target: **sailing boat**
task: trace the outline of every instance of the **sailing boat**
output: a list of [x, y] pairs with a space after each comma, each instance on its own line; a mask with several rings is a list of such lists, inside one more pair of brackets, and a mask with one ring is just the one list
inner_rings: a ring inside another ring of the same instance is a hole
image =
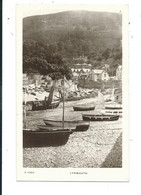
[[[101, 113], [103, 114], [82, 114], [82, 117], [84, 121], [114, 121], [119, 119], [119, 115], [115, 115], [107, 114], [108, 115]], [[104, 106], [105, 104], [104, 97], [100, 90], [99, 90], [98, 94], [98, 98], [97, 105], [98, 103], [97, 107], [101, 110]]]
[[65, 75], [62, 81], [63, 91], [63, 97], [62, 95], [63, 101], [63, 107], [62, 122], [61, 120], [57, 120], [43, 119], [43, 120], [47, 127], [45, 128], [48, 129], [51, 127], [56, 127], [54, 128], [58, 127], [69, 128], [73, 129], [73, 131], [84, 131], [88, 130], [90, 124], [88, 123], [90, 122], [85, 122], [81, 120], [64, 120], [65, 102], [64, 96], [65, 86], [64, 87], [65, 80]]
[[98, 94], [97, 107], [100, 109], [104, 107], [105, 105], [104, 97], [100, 90], [99, 89]]
[[[33, 130], [27, 129], [26, 122], [26, 107], [24, 113], [25, 125], [23, 131], [23, 147], [41, 147], [54, 146], [58, 146], [66, 144], [68, 140], [70, 135], [72, 132], [70, 128], [64, 128], [64, 109], [63, 110], [63, 118], [62, 125], [63, 127], [60, 129], [57, 128], [53, 130], [39, 129], [41, 130]], [[25, 108], [26, 106], [26, 100], [25, 102]]]
[[43, 110], [49, 109], [53, 109], [58, 107], [60, 103], [60, 98], [58, 101], [54, 102], [53, 101], [52, 103], [54, 90], [56, 82], [55, 80], [51, 88], [48, 98], [46, 96], [44, 100], [40, 101], [36, 101], [32, 102], [32, 111]]
[[113, 86], [111, 97], [111, 101], [110, 104], [106, 104], [105, 106], [101, 111], [102, 114], [107, 115], [117, 115], [121, 117], [122, 115], [122, 108], [121, 104], [117, 103], [115, 99], [115, 90], [117, 90], [113, 87], [115, 86]]

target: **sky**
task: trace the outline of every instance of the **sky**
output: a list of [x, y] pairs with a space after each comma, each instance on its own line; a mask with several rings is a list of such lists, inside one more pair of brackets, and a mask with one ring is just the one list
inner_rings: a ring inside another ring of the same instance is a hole
[[74, 5], [68, 4], [70, 5], [55, 5], [51, 4], [45, 5], [46, 4], [35, 5], [31, 5], [27, 4], [29, 5], [17, 5], [17, 9], [21, 11], [20, 12], [22, 15], [22, 17], [26, 17], [36, 15], [41, 15], [55, 13], [64, 11], [75, 10], [81, 10], [94, 11], [109, 12], [118, 13], [122, 13], [124, 10], [126, 6], [127, 5], [122, 6], [118, 5], [100, 5], [88, 4]]

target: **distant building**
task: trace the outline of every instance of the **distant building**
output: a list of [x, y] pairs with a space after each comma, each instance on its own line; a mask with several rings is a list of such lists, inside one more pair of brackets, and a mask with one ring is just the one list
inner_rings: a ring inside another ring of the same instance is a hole
[[116, 80], [121, 80], [122, 78], [122, 66], [120, 65], [119, 64], [116, 70]]
[[92, 80], [95, 81], [99, 81], [97, 80], [101, 81], [100, 80], [104, 81], [108, 81], [109, 80], [109, 76], [107, 72], [106, 71], [106, 70], [97, 69], [93, 69], [91, 72]]
[[73, 64], [75, 65], [71, 68], [73, 76], [76, 77], [76, 73], [79, 74], [77, 76], [80, 76], [85, 73], [89, 73], [91, 71], [92, 65], [91, 64], [83, 63], [76, 63], [78, 64]]
[[74, 56], [73, 61], [80, 61], [87, 62], [88, 60], [87, 56], [81, 55], [83, 56], [75, 57]]
[[71, 71], [72, 69], [72, 74], [74, 79], [77, 80], [80, 78], [85, 77], [87, 77], [90, 73], [91, 72], [91, 68], [72, 68]]

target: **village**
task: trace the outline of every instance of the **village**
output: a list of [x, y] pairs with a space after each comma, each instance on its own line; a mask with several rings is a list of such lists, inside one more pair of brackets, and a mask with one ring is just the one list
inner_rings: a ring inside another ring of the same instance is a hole
[[[118, 65], [117, 67], [115, 76], [109, 76], [108, 71], [109, 65], [105, 64], [101, 69], [94, 69], [91, 64], [87, 64], [87, 57], [81, 56], [78, 58], [74, 58], [74, 62], [82, 61], [80, 62], [82, 63], [74, 63], [72, 67], [71, 68], [72, 76], [71, 80], [66, 80], [65, 84], [66, 94], [65, 92], [65, 97], [66, 101], [68, 101], [74, 98], [83, 99], [83, 98], [94, 97], [99, 89], [103, 90], [103, 92], [107, 91], [108, 94], [113, 87], [116, 88], [120, 88], [121, 90], [122, 81], [121, 83], [122, 77], [122, 65]], [[48, 97], [52, 84], [53, 86], [53, 81], [49, 74], [47, 75], [42, 75], [38, 73], [30, 73], [28, 74], [24, 73], [23, 76], [23, 91], [25, 88], [27, 93], [26, 98], [26, 102], [35, 101], [40, 101], [45, 99], [45, 97]], [[56, 86], [53, 99], [55, 100], [59, 98], [60, 96], [58, 90], [61, 86], [61, 79], [60, 79], [56, 81]]]

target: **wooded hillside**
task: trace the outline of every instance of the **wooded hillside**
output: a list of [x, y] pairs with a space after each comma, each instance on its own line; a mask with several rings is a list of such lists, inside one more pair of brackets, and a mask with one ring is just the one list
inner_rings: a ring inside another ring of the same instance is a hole
[[44, 74], [51, 72], [57, 72], [55, 71], [71, 73], [70, 72], [69, 68], [74, 64], [73, 57], [78, 57], [83, 55], [88, 57], [88, 63], [90, 63], [95, 67], [99, 68], [106, 63], [110, 65], [109, 74], [114, 74], [118, 63], [122, 64], [121, 63], [122, 57], [122, 49], [121, 45], [122, 35], [122, 18], [121, 14], [84, 11], [67, 11], [53, 14], [45, 15], [34, 16], [28, 17], [23, 19], [23, 72], [32, 72], [36, 71], [40, 72]]

